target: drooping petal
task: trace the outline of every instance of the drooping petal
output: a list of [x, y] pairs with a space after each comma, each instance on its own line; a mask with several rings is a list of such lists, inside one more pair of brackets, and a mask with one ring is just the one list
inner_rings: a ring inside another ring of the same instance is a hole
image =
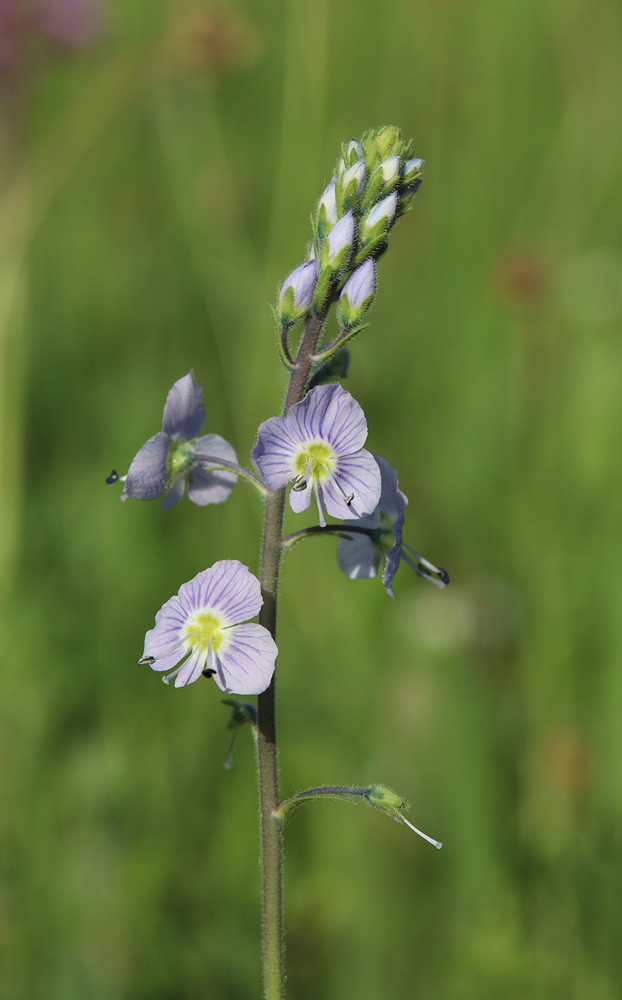
[[242, 624], [230, 629], [227, 636], [228, 641], [222, 655], [215, 657], [214, 665], [216, 670], [214, 680], [224, 692], [245, 695], [259, 694], [269, 686], [274, 670], [275, 661], [278, 649], [270, 633], [264, 627], [257, 624]]
[[[364, 448], [356, 453], [340, 459], [332, 481], [326, 481], [322, 484], [327, 512], [332, 516], [347, 519], [357, 519], [372, 513], [377, 507], [381, 492], [381, 475], [377, 464], [372, 454]], [[344, 494], [348, 497], [353, 495], [352, 501], [347, 505]]]
[[373, 455], [380, 469], [382, 480], [382, 486], [381, 497], [378, 506], [378, 511], [386, 514], [391, 518], [396, 518], [402, 514], [402, 523], [405, 509], [408, 505], [408, 500], [405, 494], [399, 489], [397, 473], [381, 455]]
[[399, 567], [401, 561], [402, 549], [402, 536], [403, 514], [401, 520], [392, 527], [395, 534], [395, 541], [385, 556], [385, 562], [382, 575], [382, 583], [388, 595], [394, 598], [393, 581]]
[[380, 560], [380, 553], [369, 536], [357, 533], [348, 538], [339, 538], [337, 553], [339, 568], [351, 579], [369, 579], [377, 576]]
[[[209, 504], [221, 503], [227, 500], [237, 480], [237, 475], [233, 472], [221, 470], [216, 470], [208, 463], [194, 465], [188, 479], [187, 490], [189, 499], [196, 504], [202, 506]], [[234, 447], [219, 435], [215, 434], [208, 434], [196, 439], [193, 448], [194, 452], [221, 458], [237, 463], [237, 456]]]
[[165, 510], [170, 508], [179, 502], [183, 498], [185, 487], [185, 481], [183, 476], [179, 476], [173, 483], [166, 492], [163, 497], [161, 504], [161, 509]]
[[122, 495], [122, 499], [132, 498], [144, 500], [155, 499], [163, 494], [167, 476], [167, 459], [169, 443], [169, 436], [164, 432], [159, 432], [154, 435], [141, 447], [132, 460], [124, 484]]
[[257, 441], [252, 451], [252, 461], [271, 490], [278, 490], [294, 477], [293, 461], [299, 442], [289, 417], [272, 417], [262, 422], [258, 429]]
[[163, 413], [163, 429], [167, 434], [184, 439], [196, 437], [200, 431], [206, 419], [205, 410], [202, 401], [203, 391], [201, 387], [195, 383], [192, 370], [189, 373], [175, 382], [168, 394]]

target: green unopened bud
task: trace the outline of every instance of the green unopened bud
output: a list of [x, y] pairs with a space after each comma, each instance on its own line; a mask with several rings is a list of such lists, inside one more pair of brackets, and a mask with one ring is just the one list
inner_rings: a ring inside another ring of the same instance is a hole
[[404, 145], [400, 129], [392, 124], [379, 128], [375, 137], [375, 145], [382, 161], [395, 154], [400, 154]]

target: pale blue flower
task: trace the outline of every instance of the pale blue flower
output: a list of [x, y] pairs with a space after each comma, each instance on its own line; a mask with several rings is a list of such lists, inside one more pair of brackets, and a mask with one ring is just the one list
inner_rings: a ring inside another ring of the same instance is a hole
[[192, 370], [186, 375], [175, 382], [168, 394], [163, 414], [163, 430], [152, 436], [136, 453], [125, 477], [118, 477], [114, 472], [108, 481], [122, 480], [124, 484], [121, 500], [131, 498], [149, 500], [163, 496], [161, 507], [165, 510], [181, 500], [187, 484], [189, 500], [201, 506], [225, 501], [229, 496], [237, 479], [236, 473], [216, 469], [209, 464], [199, 463], [193, 459], [193, 453], [197, 452], [237, 463], [237, 456], [232, 446], [218, 435], [212, 434], [196, 437], [205, 421], [206, 416], [202, 401], [203, 389], [195, 383]]
[[418, 574], [440, 588], [450, 582], [446, 570], [437, 568], [404, 542], [402, 538], [405, 511], [409, 500], [399, 488], [397, 473], [381, 456], [375, 455], [375, 459], [380, 469], [382, 482], [381, 496], [377, 507], [373, 513], [357, 522], [357, 527], [370, 529], [370, 534], [357, 533], [347, 537], [340, 537], [338, 543], [338, 563], [341, 570], [351, 579], [366, 579], [375, 577], [382, 564], [382, 583], [387, 593], [394, 598], [392, 584], [401, 560]]
[[289, 497], [292, 510], [299, 512], [309, 508], [312, 490], [316, 495], [320, 524], [325, 525], [325, 513], [344, 519], [359, 518], [374, 511], [380, 497], [381, 480], [377, 463], [369, 451], [363, 448], [367, 435], [367, 425], [362, 408], [340, 384], [319, 385], [310, 391], [302, 401], [292, 406], [285, 417], [272, 417], [261, 424], [252, 454], [253, 462], [271, 490], [278, 490], [291, 481], [295, 481]]
[[259, 694], [269, 686], [274, 670], [277, 647], [269, 631], [259, 624], [242, 624], [259, 613], [263, 602], [259, 581], [239, 560], [221, 560], [181, 586], [177, 595], [166, 602], [156, 615], [155, 627], [146, 633], [143, 655], [138, 663], [150, 665], [154, 671], [172, 671], [162, 679], [167, 683], [175, 678], [175, 687], [182, 687], [194, 682], [202, 675], [212, 676], [223, 692], [245, 695]]

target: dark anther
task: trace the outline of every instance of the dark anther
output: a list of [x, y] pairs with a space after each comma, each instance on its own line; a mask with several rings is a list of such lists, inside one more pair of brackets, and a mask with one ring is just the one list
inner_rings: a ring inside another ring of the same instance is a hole
[[345, 498], [346, 505], [349, 507], [353, 501], [354, 499], [355, 494], [353, 493], [351, 494]]
[[302, 491], [307, 488], [307, 484], [306, 479], [302, 476], [298, 476], [293, 485], [292, 489], [297, 492]]
[[202, 672], [202, 676], [207, 678], [208, 679], [209, 679], [214, 676], [215, 676], [216, 672], [214, 669], [209, 668], [205, 668]]
[[155, 662], [155, 657], [151, 656], [143, 656], [137, 661], [138, 665], [153, 665]]
[[119, 476], [116, 470], [114, 468], [106, 479], [106, 484], [113, 484], [119, 480]]
[[437, 572], [439, 577], [442, 582], [446, 585], [450, 583], [450, 578], [448, 572], [443, 568], [439, 568]]

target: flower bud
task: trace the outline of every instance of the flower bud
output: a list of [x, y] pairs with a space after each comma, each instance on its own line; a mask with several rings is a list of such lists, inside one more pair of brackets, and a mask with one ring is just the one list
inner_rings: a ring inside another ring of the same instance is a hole
[[318, 234], [321, 240], [325, 234], [331, 230], [338, 220], [338, 215], [336, 199], [336, 179], [334, 176], [331, 181], [327, 186], [322, 195], [319, 201], [317, 211]]
[[358, 160], [341, 175], [340, 184], [342, 211], [347, 211], [357, 202], [362, 191], [364, 185], [366, 174], [366, 166], [363, 160]]
[[395, 190], [374, 206], [363, 220], [361, 231], [363, 244], [367, 244], [390, 227], [394, 219], [398, 204], [398, 198]]
[[341, 327], [345, 329], [351, 329], [358, 325], [372, 304], [376, 289], [376, 272], [374, 263], [372, 259], [368, 259], [352, 273], [344, 285], [337, 307], [337, 319]]
[[363, 160], [358, 160], [351, 167], [346, 170], [341, 179], [341, 187], [344, 194], [347, 193], [349, 186], [353, 183], [357, 195], [361, 192], [365, 179], [366, 171], [366, 167]]
[[395, 155], [387, 159], [382, 162], [379, 169], [382, 171], [383, 179], [385, 186], [389, 186], [396, 182], [399, 177], [401, 162], [399, 155]]
[[340, 158], [337, 165], [337, 174], [340, 178], [347, 169], [358, 161], [364, 158], [363, 151], [359, 142], [353, 139], [343, 147], [343, 154]]
[[402, 169], [402, 176], [401, 181], [402, 185], [408, 185], [418, 178], [421, 174], [424, 163], [423, 159], [419, 158], [415, 159], [410, 159], [404, 162]]
[[323, 248], [325, 259], [321, 262], [330, 266], [333, 272], [340, 270], [346, 264], [350, 254], [354, 238], [354, 219], [352, 211], [350, 211], [339, 220], [329, 233]]
[[396, 153], [400, 153], [403, 146], [403, 142], [400, 130], [395, 126], [390, 125], [379, 128], [375, 135], [375, 144], [382, 161]]
[[280, 291], [277, 312], [280, 323], [289, 326], [304, 315], [311, 305], [317, 279], [317, 267], [315, 259], [303, 263], [293, 270], [285, 280]]

